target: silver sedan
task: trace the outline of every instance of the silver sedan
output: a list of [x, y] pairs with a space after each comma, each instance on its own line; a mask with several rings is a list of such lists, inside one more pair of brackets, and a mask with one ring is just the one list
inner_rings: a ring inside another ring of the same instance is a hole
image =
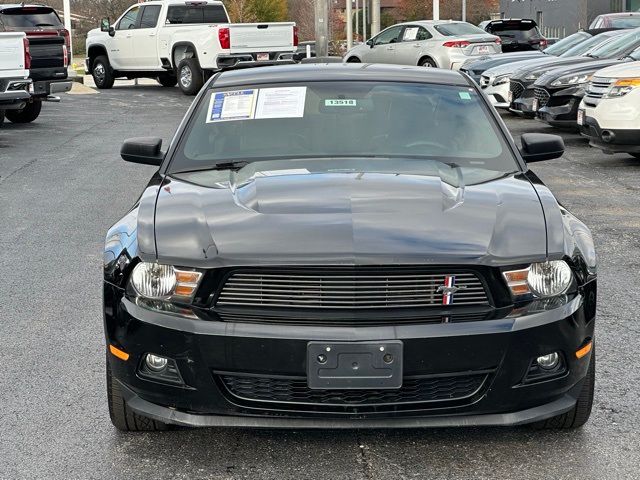
[[451, 69], [459, 69], [463, 62], [474, 56], [487, 55], [501, 52], [501, 42], [498, 36], [492, 35], [469, 23], [457, 21], [429, 21], [425, 20], [399, 24], [389, 27], [370, 39], [364, 44], [359, 45], [348, 51], [344, 57], [345, 62], [379, 63], [413, 65]]

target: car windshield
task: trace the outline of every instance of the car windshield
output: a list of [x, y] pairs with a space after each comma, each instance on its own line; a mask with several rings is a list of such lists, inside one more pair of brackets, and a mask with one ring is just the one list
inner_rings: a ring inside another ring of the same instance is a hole
[[559, 56], [561, 55], [573, 47], [585, 41], [591, 37], [588, 33], [584, 32], [577, 32], [561, 40], [550, 46], [544, 50], [545, 53], [551, 55]]
[[636, 28], [640, 27], [640, 16], [636, 15], [635, 16], [623, 17], [617, 17], [619, 18], [614, 17], [610, 19], [611, 26], [615, 28], [625, 28], [623, 29], [632, 28]]
[[451, 23], [435, 25], [434, 28], [441, 34], [447, 36], [469, 35], [482, 34], [486, 34], [487, 32], [471, 24], [463, 22], [455, 22]]
[[565, 57], [581, 56], [593, 49], [595, 47], [603, 43], [610, 41], [615, 34], [611, 35], [599, 34], [588, 39], [576, 45], [568, 50], [560, 56]]
[[62, 26], [62, 22], [54, 10], [49, 7], [22, 7], [14, 8], [4, 9], [0, 15], [0, 24], [10, 28], [31, 28], [47, 26]]
[[473, 88], [447, 85], [354, 81], [350, 82], [314, 82], [306, 84], [285, 84], [238, 87], [211, 91], [204, 96], [189, 122], [169, 166], [169, 173], [202, 169], [221, 168], [220, 164], [277, 159], [326, 158], [367, 158], [429, 160], [456, 166], [502, 172], [518, 171], [519, 167], [502, 133], [483, 100]]
[[640, 41], [640, 29], [636, 29], [625, 34], [618, 36], [612, 41], [595, 48], [588, 55], [597, 58], [618, 58]]

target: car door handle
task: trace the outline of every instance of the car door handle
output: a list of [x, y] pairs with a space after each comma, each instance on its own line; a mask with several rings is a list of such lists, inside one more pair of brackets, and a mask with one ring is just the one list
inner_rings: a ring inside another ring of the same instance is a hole
[[152, 37], [156, 36], [155, 31], [154, 33], [150, 33], [149, 36]]
[[131, 38], [132, 36], [130, 33], [126, 35], [126, 38]]
[[394, 47], [390, 46], [386, 48], [388, 49], [386, 50], [394, 50]]

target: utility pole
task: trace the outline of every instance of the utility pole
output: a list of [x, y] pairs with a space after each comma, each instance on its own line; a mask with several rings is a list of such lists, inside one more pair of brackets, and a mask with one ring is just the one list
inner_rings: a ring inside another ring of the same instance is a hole
[[362, 24], [363, 30], [363, 40], [367, 41], [367, 8], [366, 10], [367, 4], [367, 0], [362, 0], [363, 5], [362, 6], [363, 17], [362, 21], [363, 25]]
[[[72, 46], [71, 20], [70, 0], [63, 0], [63, 4], [64, 22], [65, 27], [69, 32], [69, 39], [70, 43], [69, 47], [71, 56], [73, 51]], [[72, 64], [72, 59], [69, 57], [69, 64]]]
[[439, 0], [433, 0], [433, 20], [435, 21], [440, 20], [439, 13]]
[[347, 46], [347, 50], [351, 50], [353, 41], [352, 7], [352, 0], [346, 0], [346, 26]]
[[466, 22], [466, 0], [462, 0], [462, 21], [465, 22]]
[[355, 20], [355, 26], [356, 40], [359, 41], [360, 32], [359, 25], [359, 0], [355, 0], [355, 13], [356, 11]]
[[315, 27], [316, 49], [316, 55], [319, 57], [328, 56], [328, 37], [329, 3], [328, 5], [329, 0], [315, 0]]
[[371, 16], [372, 20], [371, 31], [371, 36], [375, 36], [380, 30], [380, 0], [371, 0]]

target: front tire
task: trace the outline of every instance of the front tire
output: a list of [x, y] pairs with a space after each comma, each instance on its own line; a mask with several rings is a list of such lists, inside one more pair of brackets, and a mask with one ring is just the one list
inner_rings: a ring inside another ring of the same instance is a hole
[[30, 123], [36, 120], [40, 114], [42, 106], [42, 101], [38, 100], [33, 101], [28, 103], [23, 109], [17, 110], [7, 110], [5, 113], [6, 118], [13, 123], [21, 124], [24, 123]]
[[569, 411], [565, 413], [531, 425], [537, 429], [553, 429], [557, 430], [572, 429], [578, 428], [584, 425], [589, 419], [592, 409], [594, 397], [596, 359], [595, 346], [591, 356], [587, 374], [584, 380], [580, 394], [574, 407]]
[[182, 92], [186, 95], [192, 96], [198, 94], [204, 83], [204, 75], [197, 59], [195, 58], [185, 58], [178, 64], [178, 75], [177, 73], [178, 84]]
[[164, 431], [170, 429], [168, 424], [142, 416], [132, 411], [127, 405], [122, 393], [120, 385], [113, 376], [107, 353], [106, 366], [106, 372], [107, 392], [109, 413], [111, 421], [116, 428], [122, 431]]
[[94, 61], [92, 67], [92, 74], [94, 82], [98, 89], [109, 89], [113, 87], [115, 79], [109, 60], [106, 56], [98, 56]]

